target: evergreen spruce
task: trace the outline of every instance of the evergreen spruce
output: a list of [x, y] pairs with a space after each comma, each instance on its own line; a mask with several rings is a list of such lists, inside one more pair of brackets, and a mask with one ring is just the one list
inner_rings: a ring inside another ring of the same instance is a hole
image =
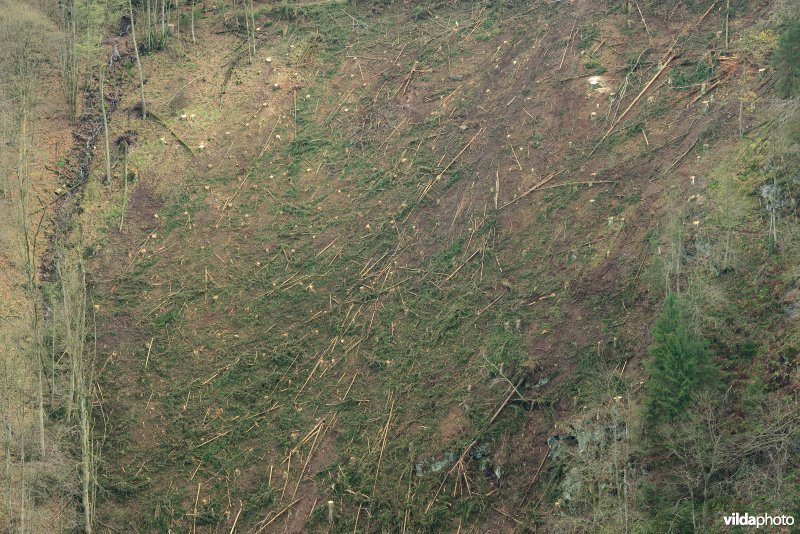
[[791, 98], [800, 95], [800, 19], [789, 23], [788, 28], [779, 36], [778, 46], [773, 56], [773, 62], [777, 71], [778, 79], [778, 89], [782, 96], [786, 98]]
[[654, 342], [649, 351], [654, 358], [650, 366], [651, 376], [647, 386], [648, 396], [646, 411], [647, 419], [652, 423], [674, 420], [688, 408], [693, 394], [699, 387], [708, 383], [713, 375], [713, 366], [706, 341], [692, 330], [688, 317], [675, 294], [669, 294], [665, 302], [664, 309], [653, 330]]

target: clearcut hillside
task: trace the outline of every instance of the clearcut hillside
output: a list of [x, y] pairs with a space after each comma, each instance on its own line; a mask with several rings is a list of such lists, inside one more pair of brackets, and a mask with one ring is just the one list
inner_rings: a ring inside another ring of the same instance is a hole
[[[55, 387], [61, 353], [83, 352], [89, 375], [90, 438], [78, 431], [66, 449], [83, 462], [90, 442], [92, 470], [74, 484], [77, 515], [99, 532], [722, 532], [724, 513], [798, 514], [798, 375], [800, 283], [797, 213], [800, 125], [792, 48], [798, 13], [789, 2], [699, 1], [219, 2], [132, 5], [138, 61], [127, 8], [109, 12], [96, 54], [109, 64], [104, 78], [109, 150], [104, 153], [98, 76], [79, 90], [87, 96], [73, 142], [61, 144], [44, 168], [56, 169], [38, 207], [45, 214], [38, 287], [57, 314], [77, 306], [64, 289], [70, 264], [86, 275], [84, 349], [59, 347], [74, 338], [74, 322], [42, 318], [45, 372]], [[42, 405], [50, 424], [70, 429], [70, 414], [45, 387]]]

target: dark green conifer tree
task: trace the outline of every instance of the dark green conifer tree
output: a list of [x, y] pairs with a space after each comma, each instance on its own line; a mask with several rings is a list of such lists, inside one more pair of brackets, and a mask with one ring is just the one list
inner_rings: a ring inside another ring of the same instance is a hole
[[791, 98], [796, 96], [800, 96], [800, 18], [789, 23], [787, 28], [780, 36], [778, 42], [778, 47], [774, 53], [773, 58], [773, 62], [776, 69], [778, 78], [777, 83], [778, 90], [781, 95], [786, 98]]
[[654, 341], [650, 348], [650, 352], [653, 357], [650, 367], [651, 377], [647, 385], [648, 398], [646, 408], [646, 417], [650, 423], [656, 424], [675, 419], [688, 408], [694, 392], [711, 381], [714, 370], [706, 340], [693, 331], [688, 317], [677, 296], [671, 293], [667, 296], [662, 314], [653, 328]]

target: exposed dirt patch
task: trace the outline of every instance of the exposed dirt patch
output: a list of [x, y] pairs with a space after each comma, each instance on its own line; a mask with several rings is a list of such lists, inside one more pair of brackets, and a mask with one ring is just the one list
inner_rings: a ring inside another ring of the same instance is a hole
[[441, 441], [446, 443], [449, 442], [457, 437], [464, 431], [467, 426], [465, 415], [463, 408], [459, 406], [453, 406], [450, 410], [440, 426], [439, 432]]

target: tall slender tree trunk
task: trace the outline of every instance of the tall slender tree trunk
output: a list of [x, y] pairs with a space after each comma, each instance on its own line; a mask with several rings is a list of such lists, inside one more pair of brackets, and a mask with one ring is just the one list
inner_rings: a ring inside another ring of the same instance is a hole
[[776, 209], [776, 205], [777, 197], [776, 199], [777, 185], [776, 178], [773, 174], [773, 185], [771, 195], [770, 232], [771, 244], [772, 252], [776, 252], [778, 243], [777, 238]]
[[83, 510], [84, 528], [85, 534], [93, 534], [93, 525], [94, 503], [92, 499], [95, 476], [92, 441], [91, 416], [92, 388], [92, 366], [86, 362], [91, 361], [85, 350], [86, 322], [86, 284], [84, 267], [79, 254], [75, 258], [67, 251], [62, 248], [59, 252], [58, 274], [61, 281], [62, 297], [65, 331], [65, 348], [70, 360], [71, 373], [74, 387], [74, 396], [77, 409], [77, 427], [80, 443], [80, 462], [81, 502]]
[[38, 376], [37, 385], [38, 420], [39, 428], [39, 442], [42, 458], [46, 457], [45, 422], [44, 393], [45, 378], [44, 375], [44, 358], [42, 352], [42, 345], [43, 341], [42, 337], [41, 326], [39, 319], [38, 292], [34, 288], [35, 279], [33, 274], [35, 267], [35, 255], [31, 254], [32, 267], [30, 277], [31, 291], [30, 295], [32, 311], [32, 330], [33, 348], [32, 353]]
[[55, 394], [56, 386], [55, 388], [56, 375], [55, 371], [56, 357], [56, 328], [55, 321], [51, 321], [51, 358], [50, 365], [51, 363], [50, 401], [50, 405], [53, 406], [55, 405]]
[[40, 447], [42, 455], [42, 459], [46, 457], [45, 427], [44, 408], [44, 400], [43, 402], [44, 394], [44, 379], [43, 366], [40, 357], [38, 360], [38, 385], [37, 390], [38, 410]]
[[6, 503], [7, 513], [7, 532], [11, 532], [13, 520], [13, 504], [12, 483], [11, 460], [11, 441], [12, 437], [11, 430], [12, 407], [11, 400], [11, 384], [9, 378], [9, 372], [7, 359], [3, 358], [4, 368], [5, 388], [4, 397], [4, 456]]
[[[252, 36], [250, 24], [249, 3], [245, 0], [244, 3], [245, 23], [247, 38], [247, 44], [249, 61], [252, 62], [253, 57], [252, 40]], [[237, 18], [237, 24], [238, 22], [238, 16]]]
[[128, 183], [128, 146], [127, 142], [123, 142], [124, 156], [123, 154], [124, 162], [124, 184], [122, 201], [122, 205], [119, 229], [121, 233], [123, 227], [125, 215], [127, 207]]
[[179, 4], [179, 0], [174, 0], [173, 9], [175, 16], [175, 32], [179, 42], [180, 40], [180, 19]]
[[[21, 470], [19, 487], [20, 493], [20, 507], [19, 514], [20, 534], [26, 534], [26, 511], [27, 501], [26, 497], [27, 487], [26, 458], [25, 460], [25, 442], [24, 435], [22, 435], [19, 440], [20, 444], [20, 472]], [[21, 403], [20, 408], [20, 428], [24, 428], [25, 415], [24, 410], [24, 403]]]
[[192, 0], [191, 9], [191, 36], [193, 44], [196, 44], [195, 29], [195, 12], [196, 4], [195, 0]]
[[248, 0], [250, 8], [250, 24], [252, 35], [252, 55], [254, 58], [256, 51], [256, 35], [255, 16], [255, 12], [252, 0]]
[[108, 125], [107, 113], [106, 112], [104, 88], [105, 74], [105, 68], [101, 65], [99, 75], [99, 91], [100, 103], [102, 115], [104, 131], [105, 151], [106, 184], [111, 182], [111, 170], [110, 149]]
[[726, 3], [725, 29], [725, 46], [727, 51], [729, 44], [729, 32], [730, 10], [730, 0], [727, 0]]
[[[93, 478], [92, 473], [91, 434], [89, 409], [87, 405], [91, 400], [91, 396], [86, 386], [86, 377], [81, 376], [81, 388], [82, 390], [80, 402], [80, 420], [82, 459], [82, 500], [84, 512], [84, 528], [85, 534], [92, 534], [93, 528], [92, 520], [93, 514], [93, 509], [90, 488]], [[74, 356], [78, 358], [84, 358], [83, 354]]]
[[143, 85], [143, 76], [140, 57], [137, 44], [132, 4], [132, 0], [128, 0], [129, 8], [129, 13], [131, 20], [131, 31], [135, 53], [136, 61], [138, 69], [142, 109], [142, 115], [144, 119], [147, 119], [145, 97]]
[[77, 110], [78, 72], [76, 50], [75, 51], [77, 31], [74, 0], [66, 1], [61, 4], [61, 24], [63, 33], [62, 50], [62, 73], [66, 89], [67, 111], [69, 120], [72, 125], [76, 122]]
[[81, 444], [82, 462], [82, 497], [84, 512], [84, 526], [85, 534], [93, 534], [93, 511], [94, 505], [91, 488], [94, 483], [94, 462], [92, 452], [91, 411], [93, 378], [90, 364], [88, 373], [86, 363], [89, 359], [85, 352], [86, 318], [87, 301], [85, 272], [82, 260], [79, 256], [75, 267], [77, 271], [77, 289], [75, 297], [76, 304], [74, 313], [79, 316], [79, 327], [77, 331], [79, 335], [74, 342], [79, 350], [75, 351], [78, 363]]
[[[151, 17], [150, 0], [147, 0], [142, 6], [146, 13], [146, 18], [145, 22], [146, 28], [146, 35], [145, 39], [147, 44], [148, 49], [152, 48], [151, 29]], [[131, 14], [132, 32], [134, 35], [135, 39], [135, 34], [133, 31], [133, 17]]]
[[19, 236], [25, 276], [25, 292], [28, 302], [30, 321], [30, 334], [31, 340], [29, 357], [36, 368], [38, 377], [37, 392], [39, 439], [42, 456], [46, 455], [44, 416], [43, 389], [43, 360], [41, 352], [41, 337], [38, 313], [39, 309], [37, 302], [39, 297], [36, 285], [36, 270], [33, 238], [31, 234], [29, 219], [29, 197], [30, 193], [29, 160], [29, 149], [32, 144], [32, 137], [29, 125], [32, 111], [28, 93], [24, 93], [21, 97], [19, 106], [20, 120], [17, 178], [17, 201], [16, 212]]

